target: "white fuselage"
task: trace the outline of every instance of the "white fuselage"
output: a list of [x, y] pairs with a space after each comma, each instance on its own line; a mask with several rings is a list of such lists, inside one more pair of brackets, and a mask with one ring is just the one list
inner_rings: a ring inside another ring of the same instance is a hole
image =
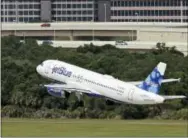
[[[80, 67], [63, 62], [55, 60], [48, 60], [43, 62], [43, 65], [39, 65], [37, 68], [37, 72], [44, 77], [55, 80], [61, 82], [68, 84], [66, 85], [73, 84], [77, 84], [77, 86], [83, 86], [82, 88], [86, 87], [91, 89], [99, 93], [103, 96], [108, 99], [113, 99], [111, 100], [122, 102], [134, 104], [152, 104], [163, 103], [164, 99], [160, 96], [154, 93], [151, 93], [143, 90], [139, 88], [134, 85], [124, 82], [109, 76], [100, 74]], [[59, 67], [64, 67], [65, 69], [62, 74], [62, 72], [57, 74]], [[55, 71], [56, 73], [53, 72]]]

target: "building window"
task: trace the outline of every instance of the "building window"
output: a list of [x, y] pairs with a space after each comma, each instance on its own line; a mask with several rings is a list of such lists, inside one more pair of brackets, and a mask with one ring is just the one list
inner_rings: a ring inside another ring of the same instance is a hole
[[144, 6], [144, 2], [142, 1], [140, 1], [140, 6]]
[[81, 8], [81, 4], [77, 4], [77, 8]]
[[88, 8], [92, 8], [94, 6], [92, 4], [88, 4]]
[[76, 21], [76, 17], [73, 17], [72, 20], [75, 21]]
[[69, 17], [68, 16], [67, 21], [71, 21], [71, 18]]
[[184, 16], [188, 16], [188, 10], [184, 10], [183, 13]]
[[56, 8], [56, 5], [54, 4], [52, 4], [52, 8]]
[[31, 10], [33, 7], [33, 5], [30, 4], [29, 7]]
[[23, 9], [23, 5], [18, 5], [19, 10], [20, 9]]
[[75, 8], [76, 8], [76, 4], [73, 4], [72, 7]]
[[11, 4], [7, 7], [9, 7], [9, 9], [14, 9], [14, 5]]
[[114, 7], [117, 7], [117, 1], [114, 1]]
[[76, 15], [76, 11], [72, 11], [73, 14]]
[[66, 21], [66, 18], [64, 17], [62, 17], [62, 21]]
[[82, 4], [82, 8], [86, 8], [86, 4]]
[[26, 17], [24, 17], [24, 22], [28, 22], [28, 18]]
[[8, 15], [9, 14], [10, 15], [14, 15], [14, 12], [13, 11], [9, 11]]
[[19, 15], [23, 15], [23, 11], [19, 11]]
[[24, 5], [24, 9], [28, 9], [30, 7], [28, 5]]
[[34, 15], [40, 15], [40, 11], [34, 11]]
[[57, 8], [61, 8], [61, 4], [59, 4], [58, 3]]
[[85, 17], [83, 17], [83, 21], [87, 21], [87, 18]]
[[[24, 11], [24, 15], [28, 15], [28, 11]], [[25, 19], [24, 18], [24, 20], [25, 20]]]
[[67, 11], [67, 14], [70, 15], [71, 15], [71, 11]]
[[33, 15], [33, 11], [29, 11], [29, 15]]
[[40, 5], [36, 5], [35, 3], [34, 8], [36, 9], [40, 9]]
[[71, 5], [69, 4], [67, 4], [67, 8], [71, 8]]

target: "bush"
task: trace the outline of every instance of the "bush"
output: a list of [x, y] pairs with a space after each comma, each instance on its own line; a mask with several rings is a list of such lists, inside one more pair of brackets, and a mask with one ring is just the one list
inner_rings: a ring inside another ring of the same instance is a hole
[[23, 110], [23, 109], [16, 105], [9, 105], [2, 108], [2, 116], [5, 117], [22, 117], [24, 115]]
[[175, 119], [188, 120], [188, 109], [184, 108], [185, 109], [181, 109], [176, 112], [175, 111], [174, 118]]

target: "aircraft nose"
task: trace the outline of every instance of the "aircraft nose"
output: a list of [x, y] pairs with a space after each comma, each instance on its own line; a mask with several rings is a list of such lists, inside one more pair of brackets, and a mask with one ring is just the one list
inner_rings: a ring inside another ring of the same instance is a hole
[[42, 70], [41, 64], [40, 66], [39, 64], [36, 68], [36, 71], [40, 74]]

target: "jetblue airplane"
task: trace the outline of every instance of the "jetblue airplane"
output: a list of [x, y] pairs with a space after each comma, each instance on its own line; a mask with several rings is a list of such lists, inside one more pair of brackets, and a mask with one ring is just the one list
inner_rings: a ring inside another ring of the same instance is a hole
[[78, 98], [79, 102], [81, 99], [83, 94], [90, 96], [101, 97], [106, 99], [106, 103], [112, 103], [117, 102], [121, 103], [138, 104], [142, 105], [147, 104], [160, 104], [169, 99], [176, 99], [187, 98], [183, 95], [177, 96], [169, 96], [159, 95], [159, 89], [162, 83], [164, 83], [176, 81], [180, 81], [180, 79], [163, 79], [164, 74], [166, 69], [166, 63], [160, 62], [148, 76], [144, 81], [130, 82], [125, 82], [108, 75], [104, 75], [70, 64], [56, 60], [46, 60], [36, 67], [37, 72], [43, 77], [57, 82], [59, 83], [55, 83], [44, 85], [47, 89], [48, 93], [52, 95], [57, 97], [68, 98], [69, 94], [74, 92]]

